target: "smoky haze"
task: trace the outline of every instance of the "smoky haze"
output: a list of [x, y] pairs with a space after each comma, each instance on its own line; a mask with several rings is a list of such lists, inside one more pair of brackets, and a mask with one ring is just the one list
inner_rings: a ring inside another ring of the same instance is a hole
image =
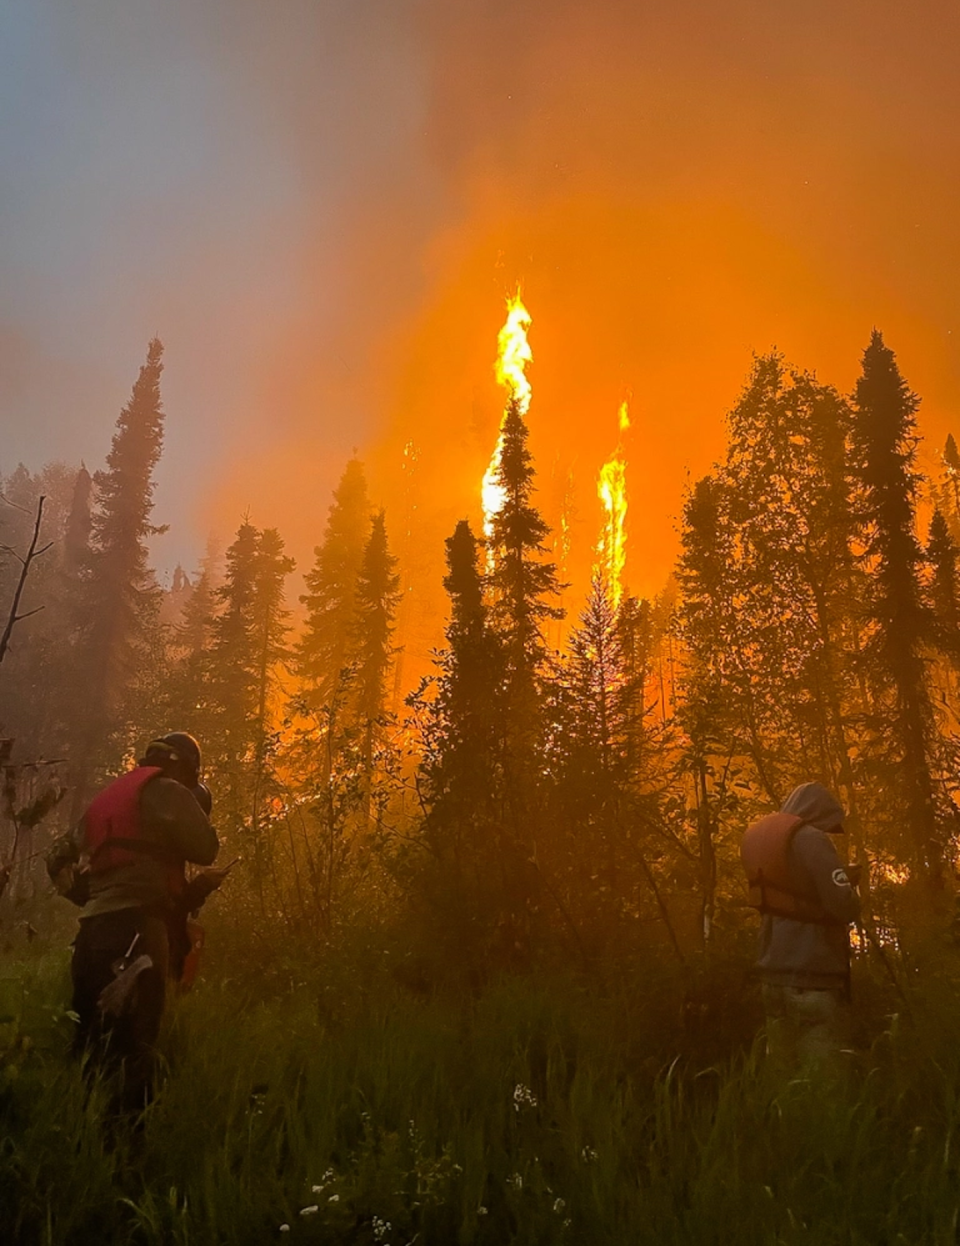
[[[627, 586], [644, 594], [662, 587], [676, 551], [673, 525], [687, 477], [707, 470], [722, 444], [723, 422], [756, 352], [772, 348], [846, 390], [873, 325], [880, 326], [924, 404], [920, 421], [936, 446], [950, 426], [960, 390], [957, 301], [958, 82], [951, 63], [960, 21], [952, 4], [792, 4], [300, 3], [102, 4], [7, 10], [22, 69], [2, 90], [16, 110], [3, 147], [5, 166], [23, 168], [5, 224], [4, 413], [20, 458], [100, 456], [151, 333], [167, 343], [168, 438], [157, 517], [177, 523], [157, 559], [195, 556], [209, 527], [229, 534], [241, 513], [280, 528], [303, 567], [321, 533], [330, 492], [353, 446], [366, 458], [395, 545], [407, 551], [408, 585], [436, 623], [442, 541], [462, 514], [478, 519], [480, 480], [494, 446], [502, 402], [491, 369], [506, 296], [520, 283], [533, 320], [531, 435], [544, 513], [556, 524], [564, 482], [573, 482], [572, 607], [587, 580], [599, 523], [596, 471], [616, 445], [618, 405], [631, 395]], [[22, 65], [44, 64], [54, 95], [45, 98]]]

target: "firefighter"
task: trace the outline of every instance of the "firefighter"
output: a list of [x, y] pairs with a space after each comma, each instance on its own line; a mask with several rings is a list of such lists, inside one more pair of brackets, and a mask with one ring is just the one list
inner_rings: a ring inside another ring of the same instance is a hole
[[74, 1045], [76, 1052], [90, 1052], [92, 1062], [120, 1072], [116, 1106], [124, 1113], [136, 1113], [150, 1100], [154, 1076], [155, 1047], [164, 1007], [171, 952], [170, 929], [177, 919], [186, 887], [185, 862], [211, 866], [219, 849], [218, 838], [194, 792], [200, 781], [201, 757], [198, 743], [187, 733], [175, 732], [153, 739], [135, 768], [113, 781], [94, 798], [75, 830], [55, 843], [47, 857], [47, 869], [59, 892], [84, 906], [72, 958], [73, 1008], [79, 1018]]
[[822, 784], [812, 782], [800, 785], [788, 796], [779, 813], [768, 815], [749, 827], [742, 838], [741, 855], [750, 890], [750, 904], [762, 913], [757, 970], [762, 984], [769, 1053], [791, 1064], [827, 1059], [850, 1043], [850, 924], [859, 918], [859, 867], [844, 866], [830, 837], [843, 833], [844, 810]]

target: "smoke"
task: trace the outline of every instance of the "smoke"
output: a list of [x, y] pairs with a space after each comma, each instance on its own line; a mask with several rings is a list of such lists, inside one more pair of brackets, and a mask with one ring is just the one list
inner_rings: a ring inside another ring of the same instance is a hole
[[656, 593], [672, 567], [684, 482], [708, 469], [723, 445], [723, 413], [734, 403], [755, 352], [779, 347], [791, 361], [849, 389], [872, 325], [879, 325], [924, 404], [921, 421], [940, 440], [960, 399], [956, 271], [960, 85], [951, 60], [960, 18], [949, 2], [894, 3], [622, 2], [319, 0], [141, 3], [102, 2], [77, 6], [68, 65], [84, 84], [125, 64], [122, 95], [102, 104], [106, 116], [139, 99], [127, 169], [153, 141], [152, 166], [111, 219], [114, 241], [91, 252], [113, 256], [101, 332], [122, 339], [128, 389], [148, 335], [166, 339], [169, 445], [159, 499], [181, 522], [230, 533], [243, 513], [283, 531], [303, 568], [321, 536], [331, 489], [355, 446], [368, 463], [394, 545], [409, 551], [411, 588], [435, 626], [442, 613], [441, 542], [463, 514], [479, 520], [479, 484], [494, 444], [503, 402], [492, 369], [505, 300], [519, 281], [533, 318], [530, 425], [544, 512], [556, 524], [568, 477], [574, 481], [570, 606], [583, 591], [601, 520], [595, 474], [616, 443], [618, 406], [630, 391], [633, 426], [625, 441], [629, 493], [627, 587]]
[[[327, 492], [353, 444], [368, 461], [395, 547], [406, 556], [408, 604], [400, 636], [413, 666], [422, 665], [443, 614], [441, 543], [462, 515], [479, 527], [479, 485], [496, 438], [503, 398], [493, 379], [493, 361], [506, 298], [520, 281], [533, 321], [531, 440], [539, 472], [539, 505], [556, 526], [567, 481], [573, 479], [569, 607], [576, 611], [587, 580], [601, 521], [595, 475], [616, 443], [618, 408], [628, 392], [634, 419], [625, 443], [629, 494], [627, 588], [648, 595], [662, 588], [676, 554], [675, 520], [687, 481], [707, 470], [723, 448], [724, 422], [756, 353], [779, 347], [794, 362], [847, 390], [873, 324], [881, 325], [913, 386], [925, 396], [925, 424], [938, 439], [959, 396], [957, 294], [943, 278], [959, 256], [952, 215], [958, 179], [957, 81], [943, 47], [959, 19], [946, 3], [908, 11], [891, 5], [647, 3], [437, 3], [345, 6], [332, 30], [305, 5], [287, 9], [288, 29], [265, 48], [251, 8], [242, 11], [232, 70], [254, 75], [262, 101], [286, 132], [304, 179], [304, 210], [322, 196], [329, 148], [345, 163], [335, 224], [315, 240], [301, 234], [302, 301], [279, 354], [265, 368], [259, 401], [281, 394], [282, 426], [253, 457], [240, 452], [217, 498], [241, 499], [237, 481], [291, 534], [302, 561], [321, 534]], [[349, 115], [330, 119], [309, 68], [332, 37], [354, 84]]]

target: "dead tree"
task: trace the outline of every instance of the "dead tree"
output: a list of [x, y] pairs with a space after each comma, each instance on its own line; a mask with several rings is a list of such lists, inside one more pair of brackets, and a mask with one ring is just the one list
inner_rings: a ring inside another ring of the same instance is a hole
[[13, 630], [17, 623], [37, 613], [43, 609], [42, 605], [20, 614], [20, 603], [32, 563], [51, 547], [52, 541], [38, 548], [39, 537], [45, 500], [45, 496], [41, 495], [38, 501], [32, 538], [26, 556], [22, 556], [9, 546], [3, 545], [0, 549], [16, 558], [21, 563], [21, 571], [3, 632], [0, 636], [0, 664], [5, 657]]

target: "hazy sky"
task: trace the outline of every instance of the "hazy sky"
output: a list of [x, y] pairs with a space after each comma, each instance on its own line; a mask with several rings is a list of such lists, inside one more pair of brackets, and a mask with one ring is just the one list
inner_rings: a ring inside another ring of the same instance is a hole
[[355, 0], [0, 0], [0, 411], [5, 427], [0, 469], [54, 457], [98, 465], [152, 333], [168, 347], [164, 393], [169, 425], [156, 518], [175, 524], [156, 554], [161, 565], [195, 558], [211, 525], [229, 535], [247, 507], [255, 524], [278, 524], [301, 561], [321, 534], [330, 491], [352, 446], [364, 452], [390, 519], [410, 504], [397, 485], [403, 445], [418, 443], [417, 518], [424, 544], [436, 549], [457, 516], [476, 513], [478, 484], [495, 439], [500, 406], [490, 369], [505, 296], [520, 279], [534, 320], [531, 431], [548, 512], [567, 473], [576, 478], [581, 566], [595, 540], [595, 472], [615, 442], [618, 402], [630, 390], [636, 419], [629, 444], [631, 586], [647, 593], [660, 586], [676, 550], [673, 526], [687, 475], [705, 472], [722, 447], [723, 415], [735, 400], [755, 352], [773, 347], [846, 390], [875, 323], [924, 401], [920, 419], [935, 443], [960, 422], [958, 191], [960, 187], [960, 10], [954, 2], [857, 0], [555, 2]]

